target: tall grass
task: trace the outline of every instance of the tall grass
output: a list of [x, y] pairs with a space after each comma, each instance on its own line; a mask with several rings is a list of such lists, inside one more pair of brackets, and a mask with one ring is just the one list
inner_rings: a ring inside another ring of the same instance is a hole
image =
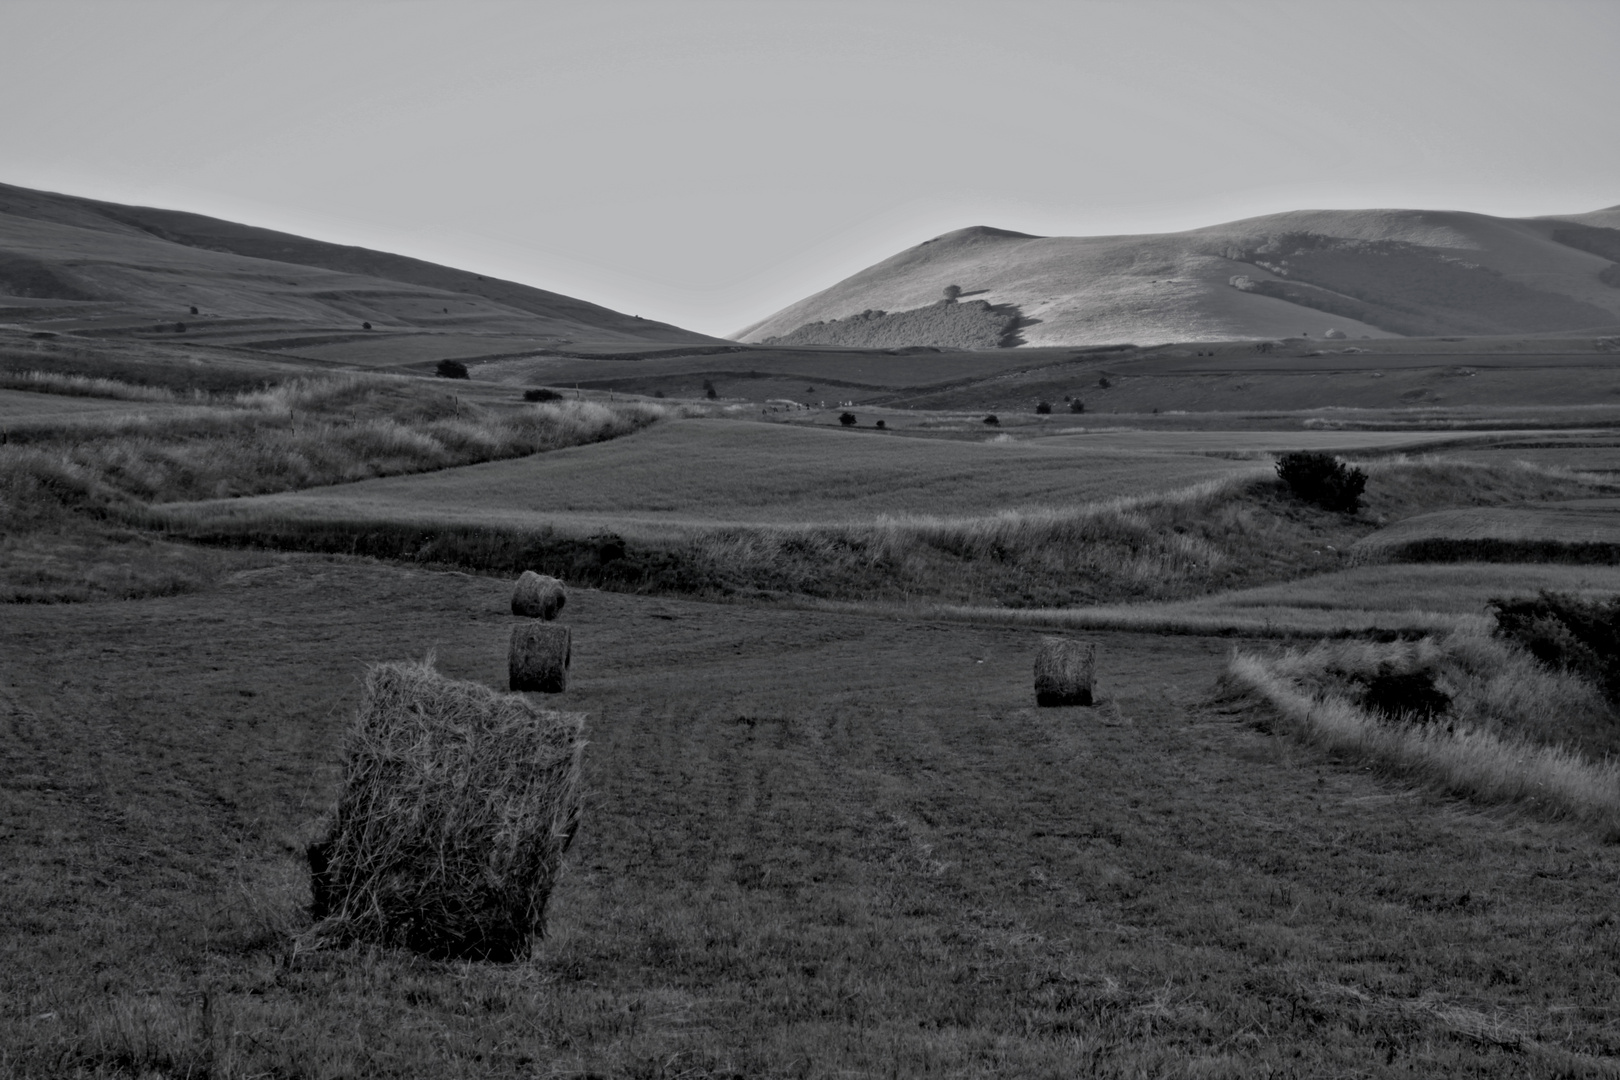
[[200, 390], [188, 394], [166, 387], [136, 384], [122, 380], [43, 370], [11, 371], [0, 370], [0, 388], [65, 395], [160, 403], [207, 400], [208, 395]]
[[102, 506], [131, 502], [161, 502], [260, 494], [513, 457], [610, 438], [632, 432], [666, 415], [663, 407], [645, 403], [604, 404], [573, 400], [493, 410], [470, 404], [413, 380], [370, 375], [297, 379], [273, 388], [211, 399], [214, 405], [177, 415], [125, 416], [75, 426], [71, 431], [39, 431], [0, 447], [0, 512], [17, 518], [42, 500]]
[[[1351, 641], [1324, 642], [1305, 650], [1288, 650], [1275, 659], [1235, 652], [1224, 678], [1232, 689], [1265, 702], [1290, 732], [1310, 743], [1424, 782], [1441, 791], [1483, 803], [1516, 805], [1555, 817], [1575, 819], [1597, 827], [1606, 838], [1620, 840], [1620, 735], [1614, 716], [1595, 687], [1566, 674], [1549, 671], [1524, 652], [1473, 628], [1415, 642], [1379, 643]], [[1421, 723], [1380, 718], [1357, 706], [1351, 693], [1355, 680], [1378, 672], [1428, 669], [1453, 696], [1450, 722]]]

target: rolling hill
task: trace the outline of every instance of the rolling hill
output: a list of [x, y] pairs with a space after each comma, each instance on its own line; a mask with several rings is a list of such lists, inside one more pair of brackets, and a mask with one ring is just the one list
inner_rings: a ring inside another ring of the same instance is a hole
[[856, 345], [864, 332], [891, 344], [897, 319], [913, 329], [914, 345], [945, 344], [929, 337], [935, 325], [949, 333], [944, 290], [953, 284], [962, 291], [956, 303], [975, 302], [1020, 316], [1009, 345], [1079, 346], [1123, 342], [1203, 341], [1336, 335], [1357, 339], [1402, 336], [1529, 334], [1605, 330], [1620, 323], [1620, 207], [1564, 217], [1510, 219], [1465, 212], [1393, 210], [1287, 212], [1172, 234], [1101, 237], [1042, 237], [986, 227], [960, 229], [912, 247], [736, 333], [739, 341]]
[[717, 339], [619, 312], [564, 295], [385, 252], [329, 243], [184, 212], [121, 205], [0, 184], [0, 321], [40, 331], [111, 337], [167, 337], [317, 360], [392, 366], [448, 358], [478, 358], [554, 347], [713, 344]]

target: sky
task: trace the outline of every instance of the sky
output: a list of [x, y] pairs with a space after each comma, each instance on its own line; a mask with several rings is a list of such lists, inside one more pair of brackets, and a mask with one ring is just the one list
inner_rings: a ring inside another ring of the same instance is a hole
[[1605, 0], [1331, 2], [1327, 0], [974, 0], [579, 0], [570, 3], [409, 0], [48, 0], [0, 0], [0, 182], [197, 213], [400, 253], [522, 282], [707, 333], [728, 335], [897, 251], [956, 228], [981, 224], [1050, 236], [1178, 231], [1287, 209], [1376, 207], [1456, 209], [1511, 216], [1580, 212], [1620, 204], [1620, 2]]

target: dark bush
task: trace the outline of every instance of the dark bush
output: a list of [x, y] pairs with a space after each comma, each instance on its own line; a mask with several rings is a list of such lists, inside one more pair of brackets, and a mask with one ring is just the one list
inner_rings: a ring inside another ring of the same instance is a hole
[[545, 388], [532, 388], [524, 390], [523, 399], [527, 402], [543, 402], [561, 400], [564, 396], [556, 391]]
[[854, 426], [857, 422], [857, 417], [852, 413], [847, 411], [840, 414], [839, 421], [841, 425], [847, 427]]
[[187, 330], [187, 325], [183, 321], [175, 323], [174, 330], [177, 333], [185, 333]]
[[705, 379], [702, 384], [704, 393], [706, 398], [712, 400], [717, 399], [718, 396], [717, 391], [712, 381]]
[[368, 331], [372, 329], [372, 325], [367, 321], [362, 323], [362, 329]]
[[1083, 401], [1078, 398], [1073, 398], [1069, 404], [1069, 412], [1076, 414], [1084, 414], [1085, 408]]
[[464, 363], [451, 359], [441, 359], [436, 366], [436, 375], [443, 378], [460, 379], [469, 379], [470, 375], [468, 369]]
[[994, 414], [990, 414], [983, 419], [983, 423], [987, 425], [998, 426], [999, 424], [999, 418]]
[[1035, 410], [1036, 414], [1045, 415], [1051, 414], [1052, 406], [1049, 402], [1042, 400], [1037, 403]]
[[1112, 384], [1110, 379], [1106, 376], [1101, 376], [1098, 381], [1098, 386], [1101, 388], [1106, 389], [1110, 388]]
[[946, 300], [954, 301], [960, 296], [963, 291], [959, 285], [952, 284], [946, 286], [942, 292]]
[[194, 305], [189, 307], [189, 313], [192, 315], [199, 315], [199, 309]]
[[661, 399], [666, 397], [665, 393], [661, 390], [655, 390], [652, 397]]
[[1573, 595], [1544, 591], [1534, 598], [1493, 599], [1488, 603], [1497, 623], [1495, 634], [1519, 644], [1548, 666], [1572, 672], [1599, 684], [1611, 702], [1620, 704], [1620, 596], [1606, 601], [1583, 599]]
[[875, 423], [875, 427], [878, 429], [886, 429], [886, 422], [882, 419], [878, 419]]
[[1362, 470], [1348, 467], [1329, 454], [1307, 451], [1299, 451], [1282, 455], [1277, 462], [1276, 470], [1279, 477], [1296, 497], [1330, 511], [1353, 514], [1357, 509], [1368, 478]]
[[1384, 671], [1371, 678], [1360, 698], [1360, 705], [1364, 710], [1377, 713], [1388, 719], [1410, 719], [1420, 722], [1427, 723], [1444, 714], [1451, 706], [1451, 697], [1436, 687], [1433, 671], [1419, 671], [1402, 674]]

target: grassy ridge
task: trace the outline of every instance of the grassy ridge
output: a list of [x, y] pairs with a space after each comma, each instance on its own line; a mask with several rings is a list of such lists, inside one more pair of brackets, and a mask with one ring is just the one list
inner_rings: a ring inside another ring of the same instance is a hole
[[[727, 525], [630, 535], [532, 525], [470, 522], [432, 515], [292, 516], [267, 503], [163, 507], [144, 519], [180, 537], [214, 543], [372, 555], [505, 573], [528, 568], [602, 586], [637, 591], [694, 591], [702, 594], [796, 596], [827, 600], [1035, 608], [1184, 599], [1330, 570], [1349, 563], [1353, 541], [1376, 528], [1377, 521], [1318, 511], [1287, 496], [1275, 480], [1252, 469], [1169, 493], [1085, 502], [1063, 509], [949, 517], [897, 516], [824, 525]], [[1432, 458], [1375, 464], [1376, 487], [1369, 503], [1381, 514], [1409, 513], [1411, 507], [1590, 490], [1566, 474], [1510, 466], [1455, 466]]]
[[[1272, 659], [1235, 653], [1225, 678], [1237, 692], [1257, 696], [1298, 738], [1428, 783], [1445, 792], [1481, 802], [1509, 804], [1588, 823], [1608, 840], [1620, 838], [1620, 764], [1613, 760], [1620, 747], [1620, 727], [1598, 688], [1572, 675], [1543, 668], [1528, 654], [1474, 629], [1412, 643], [1326, 642]], [[1433, 670], [1455, 693], [1448, 722], [1423, 724], [1408, 719], [1386, 720], [1371, 715], [1351, 700], [1352, 679], [1390, 671]]]

